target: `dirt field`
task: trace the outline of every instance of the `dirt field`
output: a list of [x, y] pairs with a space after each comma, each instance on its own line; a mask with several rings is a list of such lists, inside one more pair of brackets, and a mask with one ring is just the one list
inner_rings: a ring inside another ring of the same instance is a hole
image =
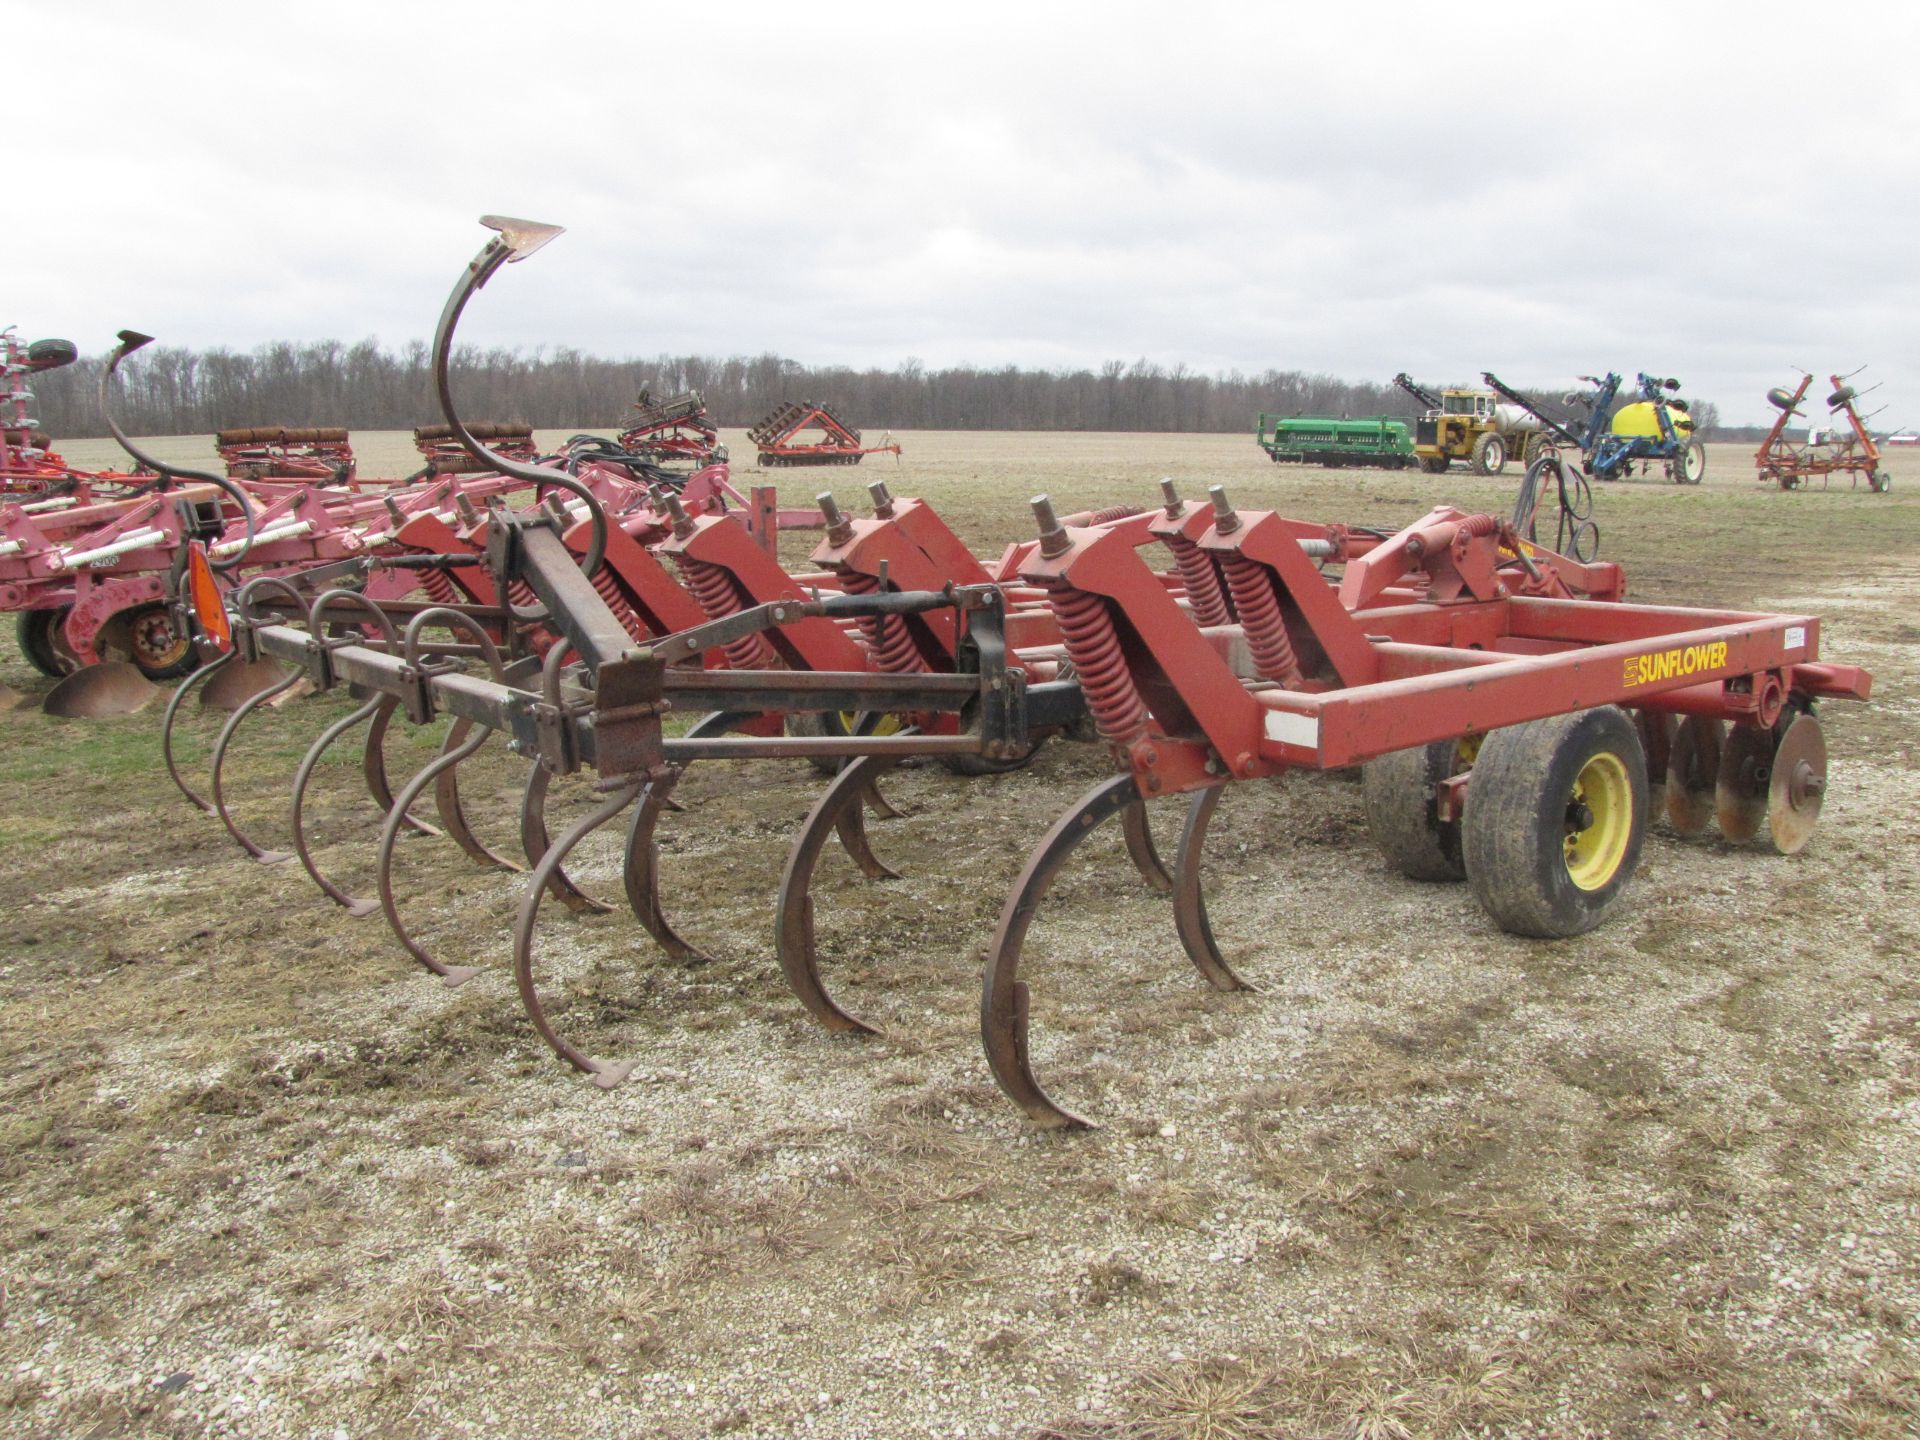
[[[1876, 671], [1874, 704], [1826, 708], [1835, 775], [1820, 836], [1800, 858], [1653, 831], [1616, 920], [1577, 942], [1522, 942], [1493, 930], [1464, 888], [1404, 881], [1368, 845], [1357, 785], [1311, 775], [1229, 793], [1210, 846], [1214, 929], [1257, 993], [1208, 991], [1111, 837], [1076, 859], [1033, 932], [1036, 1067], [1058, 1096], [1104, 1122], [1091, 1134], [1037, 1134], [998, 1096], [977, 1050], [977, 958], [1028, 846], [1104, 769], [1091, 747], [1051, 746], [1027, 772], [967, 784], [932, 766], [900, 770], [885, 787], [905, 817], [873, 826], [875, 847], [904, 877], [876, 884], [830, 853], [816, 891], [822, 952], [845, 1001], [886, 1028], [885, 1039], [829, 1037], [791, 1001], [772, 957], [773, 884], [818, 780], [799, 763], [693, 769], [662, 832], [670, 914], [717, 962], [670, 966], [627, 914], [547, 914], [545, 983], [592, 1052], [642, 1061], [627, 1087], [603, 1094], [558, 1065], [527, 1027], [505, 968], [517, 883], [428, 840], [405, 846], [400, 886], [428, 944], [487, 973], [451, 992], [412, 968], [377, 917], [356, 922], [323, 901], [296, 867], [255, 867], [164, 778], [156, 713], [91, 724], [12, 714], [0, 760], [0, 848], [8, 931], [0, 978], [0, 1433], [13, 1435], [1074, 1437], [1903, 1436], [1920, 1432], [1920, 906], [1916, 889], [1920, 454], [1897, 454], [1893, 494], [1758, 490], [1746, 447], [1711, 447], [1705, 486], [1613, 485], [1598, 496], [1604, 543], [1640, 600], [1801, 608], [1826, 618], [1825, 653]], [[1247, 437], [906, 434], [906, 460], [825, 473], [844, 500], [872, 476], [931, 499], [983, 553], [1030, 532], [1026, 497], [1047, 489], [1063, 508], [1151, 498], [1156, 477], [1317, 518], [1400, 524], [1437, 499], [1506, 510], [1514, 481], [1273, 467]], [[347, 703], [316, 697], [269, 717], [235, 760], [239, 814], [278, 844], [292, 769], [309, 738]], [[317, 787], [322, 859], [352, 886], [368, 880], [375, 819], [346, 754]], [[503, 754], [475, 767], [469, 797], [485, 833], [509, 844], [520, 775]], [[618, 896], [617, 835], [574, 869], [610, 899]], [[409, 457], [397, 437], [361, 437], [364, 473], [396, 473]], [[9, 646], [0, 682], [45, 688]], [[184, 743], [203, 755], [218, 718], [198, 715]]]

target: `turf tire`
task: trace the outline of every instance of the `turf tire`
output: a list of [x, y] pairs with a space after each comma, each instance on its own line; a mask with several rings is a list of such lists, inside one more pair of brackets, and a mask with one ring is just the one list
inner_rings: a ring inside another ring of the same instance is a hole
[[1457, 742], [1446, 740], [1386, 754], [1364, 763], [1361, 774], [1363, 801], [1368, 829], [1376, 847], [1409, 879], [1432, 882], [1458, 881], [1465, 877], [1459, 822], [1438, 819], [1435, 791], [1438, 784], [1459, 771]]
[[[1648, 790], [1644, 752], [1633, 722], [1619, 707], [1605, 706], [1492, 731], [1475, 760], [1462, 823], [1462, 853], [1470, 886], [1492, 919], [1509, 934], [1560, 939], [1590, 931], [1604, 920], [1638, 863], [1647, 818]], [[1610, 760], [1624, 773], [1624, 842], [1604, 881], [1588, 888], [1574, 882], [1567, 850], [1575, 781], [1590, 767]]]

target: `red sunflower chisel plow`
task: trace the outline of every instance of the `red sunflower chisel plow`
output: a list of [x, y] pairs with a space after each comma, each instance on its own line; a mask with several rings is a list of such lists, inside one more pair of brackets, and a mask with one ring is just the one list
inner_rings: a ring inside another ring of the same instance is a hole
[[[1021, 764], [1045, 738], [1095, 726], [1116, 767], [1039, 838], [1006, 900], [982, 976], [980, 1025], [987, 1064], [1006, 1095], [1042, 1126], [1086, 1124], [1050, 1097], [1033, 1072], [1022, 944], [1054, 877], [1089, 833], [1119, 816], [1143, 880], [1170, 895], [1175, 934], [1207, 984], [1244, 988], [1212, 932], [1201, 881], [1209, 821], [1229, 784], [1362, 764], [1367, 821], [1379, 846], [1410, 877], [1466, 880], [1496, 925], [1520, 936], [1567, 937], [1602, 923], [1627, 885], [1656, 805], [1683, 835], [1718, 821], [1724, 836], [1797, 852], [1812, 838], [1828, 775], [1818, 702], [1869, 695], [1866, 671], [1820, 660], [1817, 618], [1628, 604], [1617, 565], [1576, 561], [1525, 541], [1500, 519], [1441, 506], [1394, 535], [1235, 509], [1223, 491], [1129, 515], [1057, 517], [1044, 496], [1032, 502], [1040, 535], [987, 567], [970, 555], [927, 505], [874, 488], [874, 514], [854, 520], [822, 496], [829, 529], [809, 577], [786, 576], [733, 515], [694, 516], [662, 496], [668, 532], [650, 546], [625, 534], [590, 488], [566, 476], [543, 505], [516, 513], [494, 503], [456, 549], [421, 558], [494, 600], [416, 610], [402, 627], [387, 607], [349, 590], [306, 596], [273, 579], [243, 589], [229, 623], [236, 655], [281, 660], [321, 689], [350, 684], [365, 703], [318, 736], [300, 772], [353, 723], [452, 721], [440, 754], [395, 794], [380, 773], [379, 905], [411, 954], [450, 985], [475, 973], [432, 956], [408, 933], [390, 884], [393, 842], [430, 786], [453, 837], [487, 864], [507, 864], [461, 833], [457, 766], [494, 732], [531, 761], [520, 834], [530, 871], [514, 928], [515, 982], [534, 1028], [562, 1059], [611, 1089], [633, 1066], [592, 1057], [557, 1031], [541, 999], [534, 956], [543, 899], [602, 909], [566, 877], [567, 858], [589, 834], [631, 812], [622, 872], [630, 908], [669, 956], [702, 960], [664, 916], [653, 834], [690, 764], [800, 756], [840, 766], [797, 833], [779, 887], [773, 945], [785, 979], [808, 1011], [831, 1030], [869, 1030], [828, 993], [815, 949], [809, 891], [818, 854], [835, 836], [869, 875], [885, 874], [864, 833], [879, 778], [906, 759], [933, 756], [962, 776]], [[443, 373], [453, 325], [475, 288], [559, 232], [523, 222], [489, 221], [499, 231], [454, 290], [437, 339], [443, 409], [470, 454], [512, 475], [457, 419]], [[556, 838], [543, 814], [552, 777], [591, 771], [600, 803]], [[1179, 848], [1170, 868], [1154, 852], [1144, 813], [1172, 796], [1186, 797]], [[328, 883], [300, 850], [321, 887], [357, 915], [377, 908]], [[704, 715], [682, 734], [669, 733], [675, 712]], [[1174, 563], [1156, 572], [1146, 555], [1164, 545]]]

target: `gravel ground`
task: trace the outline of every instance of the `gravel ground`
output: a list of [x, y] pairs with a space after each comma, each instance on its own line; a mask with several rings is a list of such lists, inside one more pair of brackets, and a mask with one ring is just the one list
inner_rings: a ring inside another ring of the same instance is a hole
[[[1221, 947], [1258, 989], [1224, 996], [1201, 985], [1113, 836], [1092, 841], [1062, 877], [1032, 936], [1036, 1069], [1097, 1131], [1038, 1134], [1000, 1098], [977, 1052], [978, 961], [1008, 884], [1043, 827], [1106, 771], [1090, 747], [1051, 745], [1028, 771], [974, 782], [907, 766], [884, 784], [903, 817], [871, 826], [900, 880], [872, 882], [830, 853], [816, 887], [823, 968], [848, 1008], [882, 1026], [881, 1038], [828, 1036], [791, 1002], [771, 953], [772, 895], [789, 842], [821, 782], [796, 763], [692, 769], [661, 834], [668, 911], [715, 963], [668, 965], [626, 914], [545, 917], [540, 974], [565, 1030], [594, 1053], [640, 1060], [631, 1083], [604, 1094], [560, 1068], [527, 1028], [506, 970], [518, 880], [475, 868], [442, 842], [408, 842], [400, 888], [426, 942], [486, 973], [452, 991], [411, 970], [379, 919], [347, 920], [291, 869], [255, 867], [172, 790], [157, 762], [158, 714], [87, 724], [16, 712], [0, 767], [0, 842], [10, 938], [0, 971], [0, 1433], [40, 1436], [1023, 1436], [1027, 1437], [1900, 1436], [1920, 1431], [1920, 903], [1914, 891], [1920, 457], [1898, 456], [1893, 494], [1763, 492], [1736, 449], [1716, 448], [1705, 487], [1612, 486], [1598, 498], [1606, 542], [1644, 601], [1799, 608], [1826, 618], [1825, 654], [1875, 670], [1875, 702], [1826, 708], [1835, 781], [1816, 843], [1798, 858], [1654, 830], [1618, 917], [1579, 941], [1531, 943], [1495, 931], [1464, 888], [1404, 881], [1368, 844], [1357, 785], [1331, 775], [1234, 788], [1216, 820], [1208, 885]], [[1513, 481], [1270, 467], [1245, 437], [905, 435], [906, 463], [857, 473], [930, 498], [984, 554], [1026, 533], [1025, 496], [1046, 488], [1066, 507], [1146, 497], [1158, 474], [1230, 485], [1240, 505], [1377, 524], [1409, 520], [1437, 498], [1503, 509]], [[277, 837], [297, 756], [342, 703], [316, 696], [266, 717], [235, 764], [242, 822]], [[344, 755], [315, 801], [324, 864], [364, 887], [375, 821]], [[507, 845], [520, 776], [504, 755], [476, 764], [467, 791], [481, 830]], [[590, 846], [575, 871], [587, 888], [618, 898], [618, 838]], [[391, 437], [362, 437], [363, 470], [398, 450]], [[1176, 807], [1153, 817], [1170, 854]], [[13, 658], [0, 682], [39, 685]], [[438, 735], [400, 742], [417, 764]]]

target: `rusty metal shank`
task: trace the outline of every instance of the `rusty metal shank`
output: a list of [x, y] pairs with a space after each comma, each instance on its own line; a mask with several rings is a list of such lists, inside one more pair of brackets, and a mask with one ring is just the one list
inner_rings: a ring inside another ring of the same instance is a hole
[[377, 880], [381, 906], [392, 931], [407, 953], [451, 988], [460, 985], [478, 972], [473, 966], [449, 966], [432, 955], [414, 939], [399, 914], [391, 877], [396, 842], [408, 810], [438, 775], [484, 745], [491, 732], [483, 730], [457, 748], [444, 751], [413, 776], [400, 791], [383, 824], [378, 847]]
[[595, 1060], [561, 1037], [551, 1026], [533, 978], [532, 951], [539, 910], [553, 876], [569, 854], [587, 836], [619, 814], [638, 794], [642, 784], [631, 781], [617, 785], [602, 803], [568, 829], [532, 869], [531, 880], [523, 896], [514, 929], [514, 967], [516, 984], [528, 1017], [539, 1034], [563, 1060], [591, 1076], [594, 1084], [603, 1089], [612, 1089], [625, 1080], [636, 1062], [606, 1062]]
[[896, 873], [876, 860], [866, 843], [863, 826], [864, 794], [878, 778], [899, 763], [901, 757], [878, 755], [858, 758], [841, 770], [815, 804], [794, 842], [781, 878], [777, 905], [776, 944], [778, 957], [789, 986], [811, 1014], [831, 1031], [878, 1033], [875, 1027], [845, 1011], [830, 995], [820, 980], [814, 930], [810, 884], [821, 852], [829, 836], [838, 832], [844, 845], [870, 878], [898, 878]]
[[1205, 905], [1200, 869], [1207, 828], [1226, 787], [1218, 786], [1194, 793], [1187, 810], [1176, 859], [1174, 890], [1174, 913], [1177, 932], [1190, 959], [1210, 985], [1221, 991], [1251, 989], [1220, 956]]
[[291, 814], [291, 823], [295, 852], [309, 875], [324, 894], [355, 918], [362, 918], [379, 908], [378, 900], [356, 897], [346, 892], [322, 872], [311, 854], [304, 828], [305, 793], [320, 758], [335, 741], [354, 727], [371, 719], [383, 705], [390, 707], [398, 703], [390, 697], [379, 697], [369, 701], [335, 721], [321, 732], [302, 758], [294, 778]]
[[[546, 819], [546, 809], [553, 772], [536, 760], [532, 765], [523, 791], [520, 815], [520, 835], [527, 863], [536, 867], [552, 843]], [[553, 896], [574, 911], [584, 913], [606, 913], [613, 907], [581, 890], [562, 865], [554, 867], [548, 885]]]
[[194, 791], [181, 775], [174, 753], [174, 737], [178, 714], [187, 695], [196, 686], [210, 679], [224, 667], [234, 662], [238, 652], [228, 651], [189, 673], [175, 689], [164, 711], [161, 740], [164, 764], [168, 774], [185, 798], [198, 809], [208, 814], [215, 813], [213, 805]]
[[218, 736], [211, 757], [211, 789], [214, 810], [231, 836], [252, 859], [262, 864], [279, 864], [294, 858], [292, 853], [264, 849], [239, 828], [227, 809], [224, 785], [224, 766], [234, 737], [244, 720], [260, 707], [288, 690], [305, 678], [302, 672], [294, 671], [274, 685], [250, 697], [229, 715]]
[[669, 803], [678, 772], [670, 771], [643, 786], [625, 842], [623, 877], [629, 905], [639, 923], [672, 960], [687, 965], [711, 963], [711, 956], [679, 935], [665, 915], [660, 899], [659, 872], [659, 852], [655, 834], [661, 813]]
[[1031, 853], [1004, 906], [983, 974], [980, 1034], [988, 1063], [1002, 1091], [1034, 1121], [1047, 1128], [1086, 1128], [1091, 1122], [1053, 1102], [1033, 1075], [1029, 1051], [1029, 989], [1018, 977], [1022, 946], [1040, 902], [1072, 851], [1105, 820], [1143, 799], [1133, 776], [1127, 773], [1100, 782], [1060, 818]]

